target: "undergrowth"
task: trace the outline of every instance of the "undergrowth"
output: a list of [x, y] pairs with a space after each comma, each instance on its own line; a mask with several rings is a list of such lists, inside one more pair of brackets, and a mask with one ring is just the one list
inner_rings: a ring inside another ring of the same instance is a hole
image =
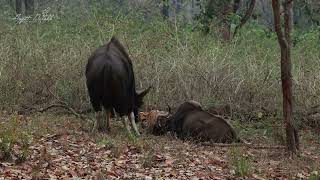
[[230, 151], [231, 162], [234, 169], [234, 172], [235, 176], [240, 177], [244, 177], [249, 176], [252, 170], [252, 164], [249, 158], [242, 154], [240, 149], [234, 148]]
[[18, 163], [22, 162], [26, 160], [29, 154], [29, 147], [32, 141], [32, 135], [29, 129], [28, 128], [24, 128], [25, 124], [24, 120], [19, 117], [21, 116], [13, 115], [8, 119], [8, 122], [0, 122], [1, 123], [0, 130], [0, 161], [12, 161], [12, 160]]
[[[265, 114], [272, 112], [277, 117], [282, 117], [280, 112], [282, 101], [280, 75], [280, 54], [275, 34], [253, 23], [244, 27], [233, 41], [228, 43], [221, 42], [214, 34], [204, 34], [199, 30], [190, 28], [178, 22], [168, 22], [157, 16], [142, 19], [144, 11], [137, 10], [128, 10], [124, 13], [112, 9], [108, 5], [102, 8], [96, 7], [85, 8], [79, 5], [75, 11], [66, 7], [58, 12], [53, 8], [49, 13], [54, 14], [56, 18], [47, 22], [17, 24], [11, 18], [15, 15], [7, 11], [1, 15], [2, 20], [0, 27], [1, 40], [0, 45], [0, 108], [14, 110], [27, 110], [31, 107], [39, 107], [57, 101], [53, 94], [72, 105], [76, 109], [80, 109], [90, 107], [85, 82], [84, 71], [87, 60], [93, 50], [107, 42], [115, 34], [127, 48], [134, 65], [137, 89], [141, 89], [151, 85], [155, 88], [145, 99], [146, 108], [152, 108], [165, 109], [167, 103], [172, 106], [176, 106], [186, 100], [191, 99], [197, 100], [205, 106], [213, 104], [230, 104], [234, 113], [233, 118], [250, 121], [249, 117], [242, 114]], [[320, 74], [319, 31], [315, 30], [305, 33], [294, 33], [295, 45], [292, 50], [295, 108], [303, 113], [320, 102]]]

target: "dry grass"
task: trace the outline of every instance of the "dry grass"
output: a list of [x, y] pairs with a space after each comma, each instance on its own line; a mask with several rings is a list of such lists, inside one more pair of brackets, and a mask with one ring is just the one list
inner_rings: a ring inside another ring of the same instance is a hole
[[[278, 46], [274, 35], [268, 36], [258, 27], [248, 28], [233, 42], [226, 44], [221, 42], [211, 35], [205, 35], [197, 31], [192, 32], [187, 28], [179, 25], [173, 25], [156, 18], [145, 20], [139, 19], [139, 14], [130, 13], [126, 16], [119, 14], [115, 16], [106, 13], [101, 15], [97, 11], [91, 14], [75, 17], [75, 15], [60, 15], [63, 18], [40, 24], [25, 24], [17, 25], [11, 21], [2, 21], [0, 28], [1, 39], [0, 44], [0, 94], [1, 108], [8, 109], [19, 109], [23, 106], [39, 106], [53, 102], [54, 98], [48, 93], [48, 88], [77, 109], [90, 107], [85, 85], [84, 70], [88, 57], [93, 50], [107, 41], [114, 35], [118, 36], [128, 49], [129, 53], [132, 58], [136, 75], [138, 89], [153, 85], [154, 89], [146, 98], [146, 108], [152, 108], [165, 109], [166, 103], [175, 106], [188, 99], [194, 99], [206, 106], [217, 104], [230, 104], [234, 118], [249, 121], [248, 114], [252, 117], [261, 112], [265, 114], [273, 113], [275, 117], [267, 117], [268, 120], [277, 120], [281, 115], [281, 90]], [[317, 31], [304, 36], [293, 49], [293, 71], [295, 102], [296, 109], [300, 112], [307, 112], [310, 108], [320, 102], [320, 78], [320, 55], [317, 49]]]

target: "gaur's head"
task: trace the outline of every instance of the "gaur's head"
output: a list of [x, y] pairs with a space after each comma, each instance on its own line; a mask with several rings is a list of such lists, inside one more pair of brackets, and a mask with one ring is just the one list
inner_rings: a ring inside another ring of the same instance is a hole
[[135, 94], [135, 106], [133, 110], [134, 112], [136, 122], [137, 121], [141, 118], [139, 116], [138, 110], [143, 104], [143, 99], [145, 95], [149, 92], [152, 87], [153, 86], [150, 86], [146, 89], [141, 91], [137, 91]]

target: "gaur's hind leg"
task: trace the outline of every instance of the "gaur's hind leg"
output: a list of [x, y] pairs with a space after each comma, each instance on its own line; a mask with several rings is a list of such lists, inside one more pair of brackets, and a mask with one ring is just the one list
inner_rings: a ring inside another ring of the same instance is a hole
[[105, 131], [106, 126], [103, 118], [103, 114], [102, 110], [103, 110], [101, 106], [101, 102], [102, 94], [100, 89], [95, 85], [98, 84], [94, 81], [90, 82], [92, 83], [87, 82], [87, 85], [90, 98], [90, 101], [92, 105], [95, 112], [96, 119], [97, 125], [98, 132], [99, 131]]
[[98, 111], [97, 113], [96, 111], [97, 126], [98, 131], [104, 132], [105, 130], [106, 132], [106, 122], [104, 118], [103, 117], [103, 111]]
[[126, 129], [129, 134], [131, 135], [130, 126], [129, 125], [128, 118], [129, 117], [125, 116], [120, 117], [122, 118], [122, 122], [123, 122]]
[[114, 119], [119, 120], [121, 119], [118, 117], [116, 112], [114, 108], [112, 108], [113, 113], [114, 117]]
[[98, 131], [106, 131], [106, 122], [104, 118], [103, 117], [103, 110], [102, 110], [100, 105], [95, 103], [92, 103], [95, 111], [96, 121], [97, 123], [97, 127]]
[[140, 132], [138, 130], [137, 126], [135, 122], [135, 117], [133, 112], [131, 112], [130, 115], [131, 124], [136, 134], [136, 135], [140, 136]]
[[111, 113], [110, 109], [105, 109], [106, 123], [106, 127], [107, 131], [110, 131], [110, 125]]

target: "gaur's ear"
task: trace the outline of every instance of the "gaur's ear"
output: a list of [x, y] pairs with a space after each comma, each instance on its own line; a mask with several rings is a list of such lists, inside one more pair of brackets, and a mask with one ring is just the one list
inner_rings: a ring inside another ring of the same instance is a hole
[[148, 88], [142, 91], [138, 91], [137, 94], [140, 98], [144, 97], [150, 90], [152, 87], [153, 86], [149, 86]]

